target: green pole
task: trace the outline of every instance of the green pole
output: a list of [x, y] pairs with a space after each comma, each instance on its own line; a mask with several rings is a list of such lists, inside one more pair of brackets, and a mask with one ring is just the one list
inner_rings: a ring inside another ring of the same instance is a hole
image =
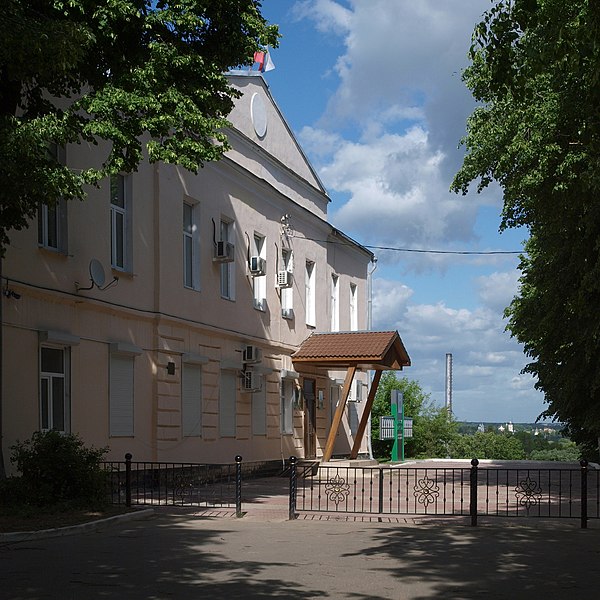
[[394, 441], [392, 449], [392, 454], [391, 458], [392, 462], [398, 462], [398, 409], [396, 403], [392, 402], [391, 406], [391, 410], [394, 421]]
[[405, 432], [404, 423], [404, 408], [403, 395], [404, 394], [400, 395], [401, 405], [401, 433], [402, 437], [401, 452], [401, 461], [404, 462], [405, 458], [405, 441], [404, 430]]

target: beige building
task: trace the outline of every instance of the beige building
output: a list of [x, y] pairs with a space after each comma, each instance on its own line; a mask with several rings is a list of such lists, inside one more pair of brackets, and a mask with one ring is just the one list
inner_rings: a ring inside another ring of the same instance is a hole
[[[67, 202], [53, 210], [43, 205], [28, 231], [14, 232], [3, 265], [3, 438], [5, 458], [14, 441], [26, 439], [36, 430], [53, 428], [79, 434], [86, 443], [109, 448], [108, 458], [120, 459], [130, 451], [136, 460], [231, 462], [238, 453], [245, 461], [322, 456], [344, 374], [316, 369], [303, 373], [295, 369], [290, 356], [312, 332], [364, 330], [367, 324], [367, 277], [373, 254], [327, 223], [328, 195], [285, 122], [261, 75], [231, 75], [231, 83], [243, 92], [230, 116], [229, 138], [232, 148], [223, 160], [207, 165], [196, 175], [171, 165], [142, 163], [136, 173], [107, 179], [99, 189], [91, 189], [86, 202]], [[333, 454], [348, 454], [366, 396], [367, 372], [356, 377]], [[98, 160], [95, 147], [73, 146], [62, 151], [67, 164], [75, 170]], [[360, 453], [367, 453], [366, 437]]]

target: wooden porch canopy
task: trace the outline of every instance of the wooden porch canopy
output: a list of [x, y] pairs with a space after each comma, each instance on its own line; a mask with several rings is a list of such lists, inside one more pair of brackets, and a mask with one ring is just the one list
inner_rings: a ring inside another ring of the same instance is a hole
[[342, 395], [334, 416], [322, 460], [325, 462], [331, 459], [335, 440], [350, 391], [355, 372], [359, 368], [376, 371], [373, 380], [349, 458], [356, 459], [366, 428], [381, 375], [383, 370], [401, 370], [412, 363], [397, 331], [376, 332], [372, 331], [355, 332], [312, 333], [292, 356], [292, 360], [295, 365], [309, 365], [319, 368], [331, 370], [347, 370]]

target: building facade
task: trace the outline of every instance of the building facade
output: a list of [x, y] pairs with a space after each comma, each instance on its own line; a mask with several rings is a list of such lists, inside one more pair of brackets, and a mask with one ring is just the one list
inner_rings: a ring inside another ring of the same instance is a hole
[[[99, 189], [91, 189], [85, 202], [64, 202], [55, 208], [40, 206], [37, 220], [27, 231], [13, 232], [3, 265], [3, 440], [5, 457], [14, 441], [26, 439], [36, 430], [53, 429], [79, 434], [86, 443], [109, 448], [108, 458], [120, 459], [130, 451], [136, 460], [231, 462], [238, 453], [246, 460], [321, 456], [342, 383], [338, 373], [321, 370], [296, 371], [290, 356], [313, 331], [365, 330], [367, 322], [367, 277], [373, 254], [327, 223], [327, 193], [291, 132], [260, 75], [230, 75], [232, 85], [243, 92], [229, 118], [233, 127], [227, 132], [232, 148], [225, 157], [194, 174], [174, 165], [141, 163], [137, 172], [108, 178]], [[347, 416], [336, 443], [336, 454], [347, 454], [366, 393], [367, 376], [364, 372], [354, 383]], [[74, 170], [98, 161], [97, 147], [74, 146], [55, 151]]]

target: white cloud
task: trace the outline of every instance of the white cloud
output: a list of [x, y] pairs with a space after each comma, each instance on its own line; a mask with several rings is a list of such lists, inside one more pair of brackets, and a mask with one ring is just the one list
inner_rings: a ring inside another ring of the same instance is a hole
[[373, 283], [373, 317], [375, 329], [398, 329], [413, 363], [404, 373], [409, 379], [417, 379], [437, 404], [443, 404], [445, 395], [445, 358], [447, 353], [453, 354], [453, 396], [454, 412], [459, 419], [498, 421], [510, 420], [514, 422], [534, 420], [543, 410], [542, 397], [533, 387], [534, 383], [532, 377], [520, 373], [526, 360], [519, 346], [504, 330], [504, 322], [496, 310], [486, 307], [479, 307], [473, 310], [450, 308], [443, 303], [431, 304], [413, 304], [413, 290], [398, 282], [376, 278]]
[[[343, 194], [347, 201], [331, 214], [334, 223], [368, 244], [399, 247], [459, 248], [478, 241], [474, 231], [478, 205], [491, 200], [487, 197], [465, 199], [448, 192], [452, 176], [460, 164], [463, 154], [456, 148], [465, 130], [466, 118], [475, 105], [461, 79], [472, 31], [483, 12], [489, 8], [487, 0], [468, 2], [461, 0], [420, 0], [416, 2], [393, 0], [350, 0], [346, 2], [327, 0], [305, 0], [296, 5], [296, 15], [312, 20], [319, 31], [333, 32], [343, 39], [344, 49], [336, 64], [338, 84], [319, 123], [301, 132], [301, 142], [317, 160], [320, 174], [328, 189]], [[342, 130], [347, 124], [358, 134], [348, 138], [338, 134], [328, 138], [327, 132]], [[383, 261], [395, 260], [396, 256], [383, 254]], [[420, 265], [427, 257], [420, 256], [417, 261]], [[444, 262], [429, 256], [433, 263]]]
[[495, 272], [488, 276], [481, 276], [476, 279], [479, 290], [479, 297], [481, 301], [485, 306], [502, 314], [513, 298], [518, 290], [518, 283], [519, 273], [516, 269], [509, 272]]

